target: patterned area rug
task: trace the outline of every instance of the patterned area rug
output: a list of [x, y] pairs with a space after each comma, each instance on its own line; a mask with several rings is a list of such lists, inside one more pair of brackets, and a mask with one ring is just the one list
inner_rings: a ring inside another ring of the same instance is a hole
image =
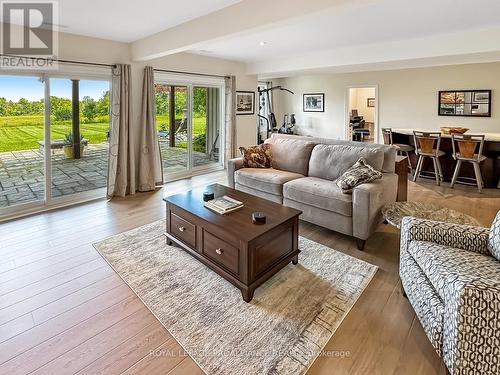
[[143, 301], [159, 320], [207, 374], [300, 374], [305, 373], [331, 337], [376, 272], [378, 267], [301, 237], [298, 246], [302, 250], [297, 267], [290, 264], [256, 290], [253, 300], [249, 304], [243, 301], [239, 290], [178, 247], [168, 246], [163, 235], [164, 221], [159, 221], [115, 236], [93, 245], [99, 252]]

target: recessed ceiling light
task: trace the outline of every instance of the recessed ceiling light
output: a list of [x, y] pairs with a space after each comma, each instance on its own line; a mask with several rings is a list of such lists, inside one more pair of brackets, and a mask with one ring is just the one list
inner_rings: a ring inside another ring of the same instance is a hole
[[268, 43], [264, 41], [260, 41], [259, 44], [260, 46], [264, 46]]

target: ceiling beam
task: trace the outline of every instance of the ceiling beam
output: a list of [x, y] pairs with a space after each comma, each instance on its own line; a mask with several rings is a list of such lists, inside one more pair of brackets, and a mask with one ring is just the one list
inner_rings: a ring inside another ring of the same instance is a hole
[[484, 62], [500, 61], [500, 28], [469, 31], [403, 40], [314, 51], [310, 51], [305, 54], [247, 64], [247, 74], [256, 74], [263, 78], [276, 77], [284, 77], [309, 72], [347, 72], [392, 69], [461, 63]]
[[[204, 43], [233, 37], [240, 34], [263, 29], [267, 27], [285, 22], [293, 22], [293, 18], [301, 17], [307, 14], [318, 12], [328, 8], [347, 6], [350, 0], [244, 0], [233, 5], [142, 39], [136, 41], [131, 44], [131, 60], [136, 61], [144, 61], [202, 47]], [[361, 0], [360, 3], [369, 3], [381, 0]]]

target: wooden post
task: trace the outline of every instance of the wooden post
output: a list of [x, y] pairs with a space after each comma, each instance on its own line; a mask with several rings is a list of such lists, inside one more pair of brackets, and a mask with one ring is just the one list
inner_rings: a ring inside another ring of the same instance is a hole
[[73, 145], [73, 153], [74, 159], [78, 159], [81, 157], [80, 152], [80, 144], [81, 146], [80, 137], [80, 120], [79, 113], [80, 115], [79, 102], [79, 80], [72, 80], [72, 123]]
[[169, 103], [169, 147], [175, 147], [175, 133], [176, 129], [175, 116], [175, 86], [170, 86]]

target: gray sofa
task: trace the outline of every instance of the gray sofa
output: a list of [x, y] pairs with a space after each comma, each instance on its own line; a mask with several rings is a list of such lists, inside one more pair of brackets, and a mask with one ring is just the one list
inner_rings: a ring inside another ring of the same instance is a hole
[[400, 258], [400, 275], [403, 288], [436, 352], [440, 355], [452, 375], [479, 374], [500, 374], [500, 211], [490, 228], [474, 227], [406, 217], [402, 220], [401, 231]]
[[[359, 249], [363, 249], [366, 240], [372, 233], [381, 220], [380, 210], [385, 204], [396, 201], [398, 178], [394, 172], [395, 166], [396, 147], [385, 145], [374, 145], [355, 142], [309, 137], [274, 134], [265, 142], [272, 144], [273, 163], [270, 169], [244, 168], [242, 158], [228, 160], [228, 182], [231, 187], [302, 211], [301, 219], [356, 238]], [[352, 194], [343, 194], [334, 181], [357, 161], [362, 156], [376, 169], [383, 172], [383, 177], [371, 183], [361, 185], [355, 188]]]

